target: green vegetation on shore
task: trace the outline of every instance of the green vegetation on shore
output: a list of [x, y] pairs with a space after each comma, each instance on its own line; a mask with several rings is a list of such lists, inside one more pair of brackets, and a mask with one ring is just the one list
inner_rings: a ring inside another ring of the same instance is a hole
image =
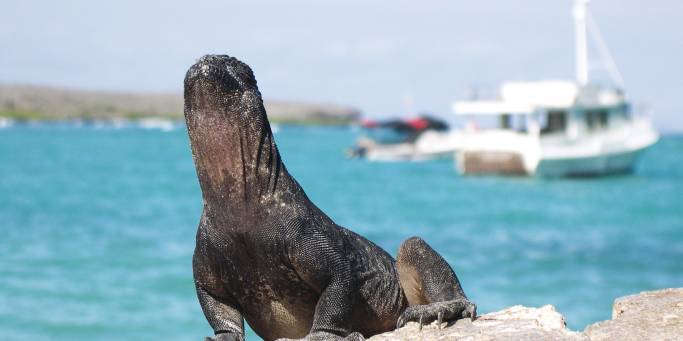
[[31, 111], [16, 110], [4, 108], [0, 109], [0, 117], [4, 117], [16, 120], [28, 121], [31, 120], [49, 120], [49, 118], [37, 112]]
[[52, 115], [48, 112], [42, 111], [32, 111], [1, 108], [0, 111], [0, 117], [8, 118], [19, 121], [54, 121], [77, 120], [115, 120], [119, 119], [126, 120], [136, 120], [153, 117], [166, 118], [172, 120], [180, 120], [183, 118], [182, 114], [176, 113], [171, 113], [167, 115], [156, 115], [138, 111], [124, 112], [118, 112], [114, 111], [112, 115], [107, 115], [97, 114], [86, 111], [64, 116], [60, 115]]
[[[51, 87], [24, 85], [0, 85], [0, 116], [21, 121], [43, 120], [48, 121], [77, 120], [99, 120], [103, 121], [120, 120], [136, 120], [146, 118], [157, 118], [175, 120], [183, 120], [183, 95], [175, 94], [141, 93], [123, 93], [88, 91]], [[338, 125], [348, 124], [359, 117], [359, 111], [353, 108], [336, 105], [278, 101], [264, 101], [271, 122], [283, 124]]]

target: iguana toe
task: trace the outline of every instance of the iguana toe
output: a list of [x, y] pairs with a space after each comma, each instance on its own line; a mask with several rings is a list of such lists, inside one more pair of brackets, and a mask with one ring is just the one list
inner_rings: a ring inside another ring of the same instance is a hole
[[468, 303], [467, 307], [464, 311], [463, 309], [462, 316], [464, 318], [470, 318], [470, 321], [474, 321], [476, 318], [476, 304], [472, 303]]
[[473, 320], [476, 316], [476, 305], [464, 299], [458, 299], [449, 301], [430, 303], [432, 304], [410, 306], [402, 313], [397, 322], [397, 328], [401, 328], [408, 322], [419, 322], [420, 326], [420, 331], [423, 324], [428, 324], [436, 320], [440, 328], [443, 321], [453, 321], [459, 319], [468, 317]]

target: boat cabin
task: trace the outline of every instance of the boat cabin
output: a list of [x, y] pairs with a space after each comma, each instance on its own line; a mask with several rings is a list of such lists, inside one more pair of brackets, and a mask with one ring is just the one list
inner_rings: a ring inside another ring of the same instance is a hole
[[461, 148], [456, 154], [457, 168], [464, 174], [488, 173], [525, 175], [540, 174], [548, 176], [580, 176], [596, 174], [621, 173], [630, 171], [638, 154], [657, 140], [657, 135], [646, 118], [631, 116], [629, 105], [621, 91], [590, 84], [582, 86], [575, 82], [567, 81], [545, 81], [541, 82], [516, 82], [506, 83], [502, 86], [499, 99], [493, 100], [459, 101], [454, 103], [453, 108], [456, 114], [464, 120]]
[[513, 82], [502, 84], [500, 99], [492, 100], [461, 101], [454, 103], [453, 111], [464, 120], [466, 131], [489, 129], [505, 130], [522, 134], [574, 138], [624, 124], [630, 118], [630, 107], [619, 90], [601, 88], [597, 86], [588, 86], [580, 87], [577, 83], [565, 81], [545, 81], [541, 82]]

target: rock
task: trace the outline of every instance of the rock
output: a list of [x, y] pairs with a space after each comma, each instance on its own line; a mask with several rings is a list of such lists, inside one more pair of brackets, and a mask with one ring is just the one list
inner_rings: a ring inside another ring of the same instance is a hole
[[377, 341], [400, 340], [487, 340], [588, 340], [592, 341], [611, 340], [683, 340], [683, 288], [646, 292], [617, 299], [614, 304], [612, 320], [595, 323], [586, 328], [584, 332], [577, 332], [566, 329], [565, 318], [550, 305], [537, 308], [516, 306], [480, 316], [473, 322], [467, 319], [446, 325], [440, 330], [435, 322], [420, 329], [418, 323], [410, 323], [401, 329], [373, 336], [369, 340]]
[[683, 340], [683, 288], [644, 292], [634, 295], [618, 298], [615, 302], [613, 307], [612, 320], [595, 323], [586, 328], [585, 333], [593, 340]]
[[566, 327], [564, 317], [549, 304], [540, 308], [531, 308], [520, 306], [515, 306], [496, 312], [483, 315], [479, 317], [473, 322], [467, 319], [461, 320], [442, 329], [438, 328], [436, 322], [424, 327], [420, 332], [418, 323], [410, 323], [406, 326], [398, 330], [374, 336], [369, 339], [375, 341], [402, 340], [466, 340], [470, 341], [481, 340], [589, 340], [584, 334], [570, 331]]

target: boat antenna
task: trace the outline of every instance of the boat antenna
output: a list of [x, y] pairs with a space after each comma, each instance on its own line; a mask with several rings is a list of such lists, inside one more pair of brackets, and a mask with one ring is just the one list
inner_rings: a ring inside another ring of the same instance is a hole
[[613, 82], [618, 86], [622, 88], [624, 87], [624, 81], [621, 73], [605, 41], [597, 23], [589, 11], [587, 15], [589, 29], [594, 42], [603, 61], [606, 65], [607, 70]]
[[587, 34], [587, 23], [586, 19], [587, 15], [587, 5], [590, 0], [574, 0], [573, 16], [575, 23], [575, 55], [576, 81], [582, 86], [587, 84], [589, 79], [588, 68], [588, 57]]
[[573, 16], [575, 23], [575, 37], [576, 79], [580, 86], [588, 85], [589, 79], [588, 52], [588, 35], [590, 32], [592, 40], [597, 48], [602, 61], [605, 65], [612, 81], [618, 86], [623, 88], [623, 78], [609, 50], [596, 21], [588, 10], [588, 4], [591, 0], [574, 0]]

